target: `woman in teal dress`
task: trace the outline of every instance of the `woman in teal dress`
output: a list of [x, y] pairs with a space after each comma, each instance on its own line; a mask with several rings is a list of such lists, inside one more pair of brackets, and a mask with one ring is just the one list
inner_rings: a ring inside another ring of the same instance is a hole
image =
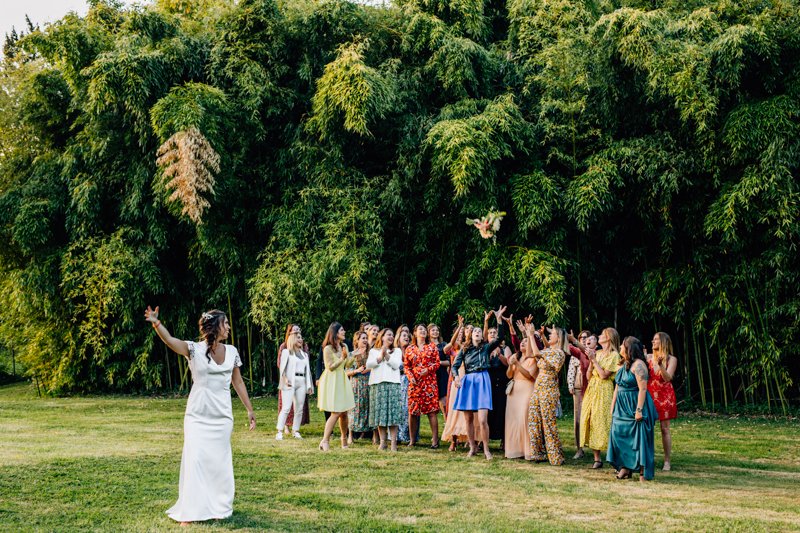
[[630, 478], [633, 471], [639, 471], [641, 481], [654, 479], [654, 428], [658, 415], [653, 401], [647, 388], [649, 373], [641, 341], [634, 337], [627, 337], [623, 342], [620, 353], [623, 363], [616, 374], [614, 395], [612, 401], [612, 422], [606, 459], [618, 470], [617, 479]]

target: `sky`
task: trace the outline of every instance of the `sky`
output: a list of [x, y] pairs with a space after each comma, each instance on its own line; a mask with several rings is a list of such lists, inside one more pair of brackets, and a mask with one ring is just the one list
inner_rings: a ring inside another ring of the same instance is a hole
[[[4, 39], [5, 35], [11, 32], [13, 26], [19, 31], [26, 29], [25, 14], [29, 16], [32, 22], [41, 26], [48, 22], [52, 22], [59, 19], [69, 12], [74, 11], [82, 15], [88, 11], [88, 2], [84, 0], [0, 0], [0, 38]], [[134, 2], [126, 0], [127, 5]]]

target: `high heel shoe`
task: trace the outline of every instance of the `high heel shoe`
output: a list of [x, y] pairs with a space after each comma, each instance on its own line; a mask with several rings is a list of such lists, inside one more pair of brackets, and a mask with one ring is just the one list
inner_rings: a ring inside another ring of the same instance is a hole
[[329, 451], [329, 442], [325, 441], [321, 441], [319, 445], [319, 449], [322, 451], [326, 452]]

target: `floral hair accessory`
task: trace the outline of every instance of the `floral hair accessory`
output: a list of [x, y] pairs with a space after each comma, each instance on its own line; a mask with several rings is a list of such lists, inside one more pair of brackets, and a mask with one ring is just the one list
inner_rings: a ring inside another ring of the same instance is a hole
[[496, 241], [496, 233], [499, 231], [501, 222], [506, 213], [502, 211], [490, 211], [482, 219], [466, 219], [466, 224], [476, 227], [479, 231], [482, 238], [486, 239], [491, 238]]
[[207, 312], [205, 312], [202, 314], [202, 318], [205, 320], [210, 320], [214, 318], [213, 315]]

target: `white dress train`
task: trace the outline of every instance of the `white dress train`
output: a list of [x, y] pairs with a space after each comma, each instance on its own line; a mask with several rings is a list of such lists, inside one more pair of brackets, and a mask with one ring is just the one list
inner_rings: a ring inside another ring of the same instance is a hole
[[231, 445], [230, 441], [233, 425], [232, 405], [230, 388], [233, 369], [242, 365], [237, 349], [226, 344], [224, 362], [220, 366], [206, 356], [207, 346], [205, 342], [196, 343], [189, 341], [189, 362], [193, 383], [187, 403], [184, 420], [184, 441], [180, 471], [179, 494], [177, 502], [166, 512], [171, 519], [180, 522], [188, 522], [227, 518], [231, 516], [235, 489]]

